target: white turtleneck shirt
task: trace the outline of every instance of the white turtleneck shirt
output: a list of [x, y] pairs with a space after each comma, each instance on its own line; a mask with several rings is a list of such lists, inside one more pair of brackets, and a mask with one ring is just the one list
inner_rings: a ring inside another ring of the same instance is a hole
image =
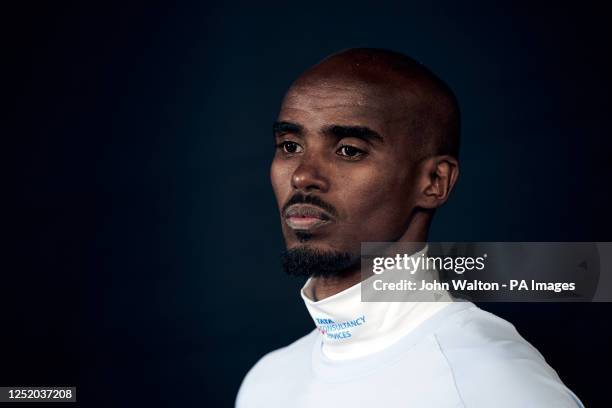
[[444, 408], [457, 407], [478, 408], [583, 407], [580, 401], [564, 384], [538, 351], [519, 335], [512, 324], [467, 302], [453, 301], [450, 295], [436, 296], [437, 302], [361, 302], [361, 285], [357, 284], [337, 294], [315, 302], [309, 296], [310, 279], [300, 293], [317, 328], [290, 345], [265, 355], [249, 372], [243, 381], [236, 400], [236, 408], [274, 408], [381, 407]]

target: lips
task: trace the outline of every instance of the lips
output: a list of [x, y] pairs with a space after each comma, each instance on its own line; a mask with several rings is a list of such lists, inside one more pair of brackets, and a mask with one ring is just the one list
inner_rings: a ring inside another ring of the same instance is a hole
[[293, 230], [312, 230], [322, 226], [331, 222], [332, 217], [325, 211], [317, 207], [310, 205], [297, 204], [289, 207], [285, 212], [284, 216], [286, 224]]

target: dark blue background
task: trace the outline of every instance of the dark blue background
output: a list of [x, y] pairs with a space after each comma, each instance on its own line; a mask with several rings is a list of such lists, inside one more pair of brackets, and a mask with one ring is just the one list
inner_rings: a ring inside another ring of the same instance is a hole
[[[297, 293], [302, 282], [283, 275], [277, 258], [284, 245], [267, 172], [273, 152], [271, 127], [284, 91], [299, 73], [331, 52], [354, 46], [384, 47], [407, 53], [428, 65], [455, 89], [463, 111], [462, 173], [452, 199], [437, 215], [429, 238], [433, 241], [611, 241], [611, 167], [609, 22], [605, 11], [587, 3], [518, 6], [516, 2], [482, 2], [468, 6], [454, 1], [392, 4], [355, 1], [267, 5], [193, 2], [179, 6], [41, 2], [2, 12], [3, 59], [12, 63], [2, 82], [11, 97], [3, 140], [9, 166], [2, 200], [16, 206], [5, 214], [6, 253], [2, 255], [2, 357], [0, 379], [2, 385], [77, 385], [80, 406], [164, 405], [169, 406], [231, 406], [242, 377], [260, 356], [305, 334], [313, 325]], [[481, 306], [511, 320], [526, 339], [534, 344], [587, 406], [605, 406], [610, 359], [610, 304], [489, 304]]]

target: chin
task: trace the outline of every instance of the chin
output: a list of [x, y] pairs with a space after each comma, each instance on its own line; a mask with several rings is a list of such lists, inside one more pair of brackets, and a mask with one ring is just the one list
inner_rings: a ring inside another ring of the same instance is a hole
[[303, 249], [326, 253], [347, 253], [347, 248], [339, 248], [326, 241], [313, 238], [309, 239], [303, 239], [297, 238], [292, 237], [291, 241], [287, 241], [286, 249], [288, 250]]

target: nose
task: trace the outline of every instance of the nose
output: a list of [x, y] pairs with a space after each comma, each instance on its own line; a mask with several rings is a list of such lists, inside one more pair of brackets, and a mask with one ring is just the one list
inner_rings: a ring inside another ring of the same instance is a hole
[[305, 192], [319, 191], [320, 192], [327, 192], [329, 188], [329, 180], [322, 174], [321, 167], [316, 161], [305, 157], [304, 159], [296, 169], [292, 175], [292, 179], [291, 180], [293, 188]]

